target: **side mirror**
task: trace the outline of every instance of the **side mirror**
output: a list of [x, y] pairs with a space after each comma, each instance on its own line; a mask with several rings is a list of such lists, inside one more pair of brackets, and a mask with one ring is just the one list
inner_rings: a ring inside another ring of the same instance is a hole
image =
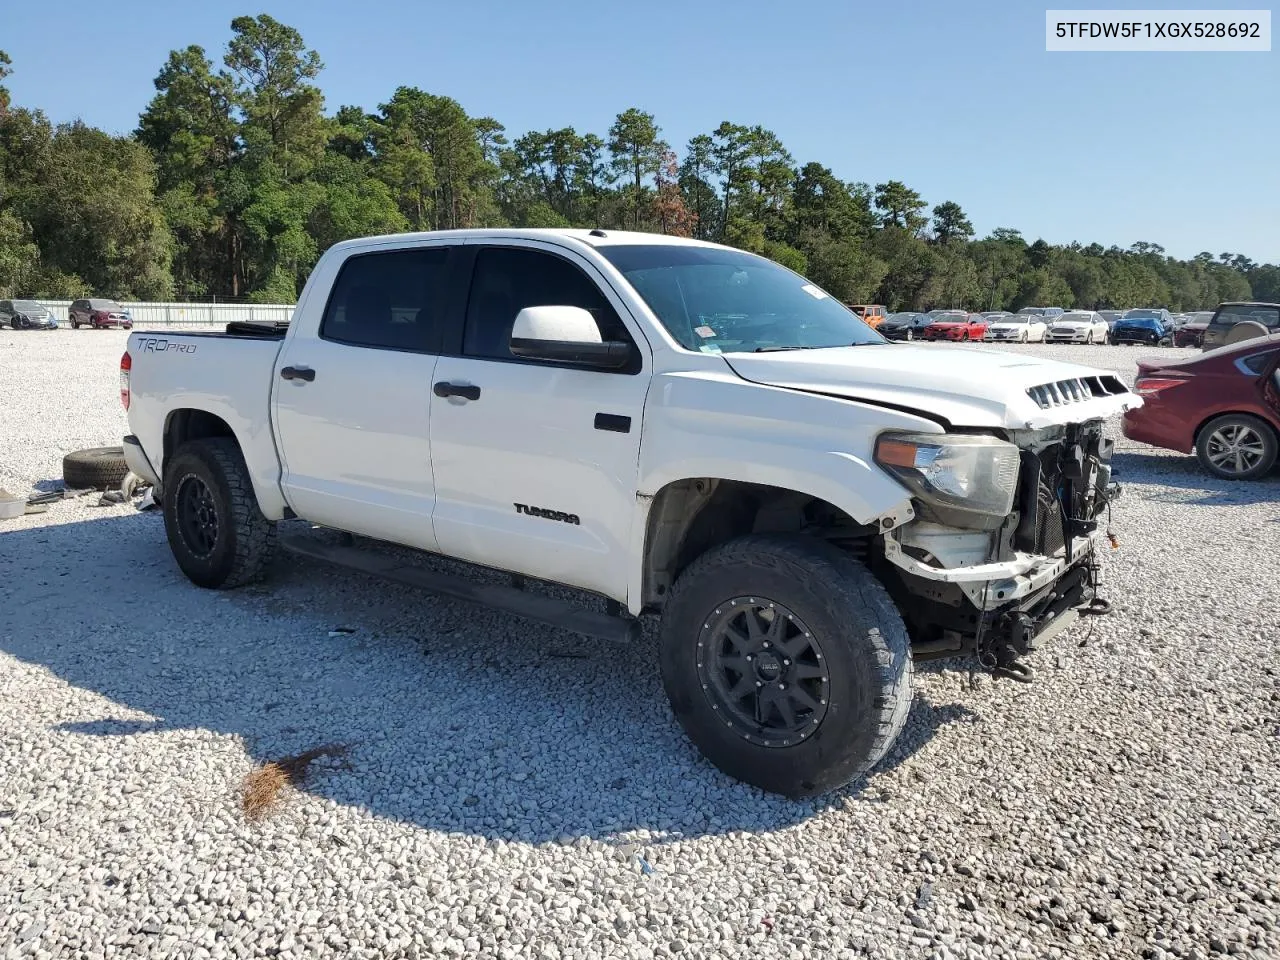
[[595, 318], [586, 310], [576, 306], [549, 305], [523, 308], [514, 320], [510, 341], [512, 355], [533, 359], [557, 361], [616, 370], [626, 365], [631, 356], [632, 345], [624, 341], [603, 341]]

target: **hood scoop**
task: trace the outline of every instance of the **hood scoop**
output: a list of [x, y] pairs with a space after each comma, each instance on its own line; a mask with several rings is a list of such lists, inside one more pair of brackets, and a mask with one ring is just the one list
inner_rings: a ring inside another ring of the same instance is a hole
[[1049, 409], [1096, 398], [1125, 394], [1129, 392], [1127, 387], [1115, 376], [1106, 375], [1066, 379], [1029, 387], [1025, 393], [1042, 409]]

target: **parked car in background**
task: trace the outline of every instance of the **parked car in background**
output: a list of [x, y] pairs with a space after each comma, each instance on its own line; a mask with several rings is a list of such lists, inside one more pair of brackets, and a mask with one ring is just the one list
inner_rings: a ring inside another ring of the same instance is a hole
[[874, 329], [878, 328], [884, 320], [887, 314], [887, 309], [884, 305], [852, 304], [848, 308]]
[[1185, 453], [1195, 452], [1204, 468], [1220, 478], [1246, 480], [1259, 479], [1275, 466], [1280, 438], [1280, 335], [1268, 335], [1178, 361], [1139, 361], [1135, 390], [1146, 400], [1142, 407], [1125, 412], [1121, 426], [1126, 438]]
[[987, 323], [983, 339], [989, 342], [1044, 342], [1047, 328], [1045, 322], [1036, 315], [1024, 314], [1006, 314], [1002, 317], [990, 318], [982, 316]]
[[26, 329], [56, 329], [58, 325], [55, 317], [46, 307], [33, 300], [2, 300], [0, 304], [0, 327], [8, 326], [15, 330]]
[[1099, 310], [1099, 315], [1103, 317], [1107, 324], [1109, 329], [1122, 317], [1125, 311], [1121, 310]]
[[1187, 314], [1187, 321], [1176, 330], [1174, 336], [1174, 345], [1180, 347], [1202, 347], [1204, 334], [1213, 316], [1214, 311], [1198, 311]]
[[1096, 311], [1070, 311], [1057, 318], [1049, 325], [1046, 338], [1046, 342], [1069, 343], [1101, 344], [1107, 341], [1109, 329], [1106, 320]]
[[908, 311], [889, 314], [876, 330], [887, 339], [911, 341], [921, 336], [923, 330], [933, 322], [933, 318], [926, 314]]
[[981, 314], [971, 314], [961, 311], [944, 313], [922, 330], [922, 339], [935, 340], [975, 341], [983, 339], [987, 328], [987, 323]]
[[1219, 304], [1203, 334], [1202, 346], [1205, 351], [1232, 344], [1280, 332], [1280, 304], [1261, 302], [1229, 302]]
[[981, 311], [982, 316], [990, 323], [997, 322], [1002, 319], [1014, 315], [1009, 311], [994, 311]]
[[1142, 344], [1157, 345], [1163, 342], [1172, 343], [1168, 311], [1163, 309], [1134, 309], [1126, 312], [1124, 316], [1112, 327], [1109, 340], [1113, 344]]
[[1017, 313], [1018, 315], [1038, 317], [1047, 324], [1055, 318], [1060, 316], [1065, 312], [1064, 308], [1058, 307], [1038, 307], [1032, 306], [1021, 308]]
[[116, 327], [131, 329], [133, 325], [131, 317], [118, 303], [112, 300], [97, 298], [85, 298], [74, 301], [68, 309], [68, 319], [74, 330], [84, 325], [96, 329]]

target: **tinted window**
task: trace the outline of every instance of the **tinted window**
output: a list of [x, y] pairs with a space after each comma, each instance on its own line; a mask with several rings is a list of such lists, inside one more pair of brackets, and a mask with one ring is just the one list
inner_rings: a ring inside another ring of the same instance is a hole
[[1215, 329], [1227, 329], [1238, 323], [1247, 322], [1261, 323], [1269, 328], [1273, 329], [1280, 325], [1280, 309], [1273, 307], [1261, 307], [1249, 305], [1239, 305], [1222, 308], [1215, 316], [1210, 325]]
[[497, 359], [516, 359], [510, 351], [510, 337], [515, 318], [522, 308], [534, 306], [573, 306], [585, 309], [595, 318], [603, 340], [634, 342], [600, 288], [577, 267], [556, 255], [523, 248], [484, 248], [477, 255], [468, 303], [463, 348], [465, 355]]
[[395, 349], [432, 351], [438, 349], [440, 312], [439, 305], [445, 289], [448, 248], [432, 247], [353, 256], [343, 265], [327, 304], [320, 331], [321, 338], [359, 346]]

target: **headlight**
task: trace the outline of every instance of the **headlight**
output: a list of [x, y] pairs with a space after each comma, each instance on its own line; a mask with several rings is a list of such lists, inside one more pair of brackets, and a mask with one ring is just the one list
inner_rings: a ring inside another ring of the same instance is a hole
[[1011, 512], [1017, 489], [1020, 467], [1020, 451], [1015, 445], [990, 436], [967, 435], [883, 434], [876, 443], [875, 461], [903, 482], [924, 501], [948, 512], [953, 510], [981, 516], [957, 525], [972, 526], [976, 518], [983, 527], [991, 527], [990, 518], [1003, 518]]

